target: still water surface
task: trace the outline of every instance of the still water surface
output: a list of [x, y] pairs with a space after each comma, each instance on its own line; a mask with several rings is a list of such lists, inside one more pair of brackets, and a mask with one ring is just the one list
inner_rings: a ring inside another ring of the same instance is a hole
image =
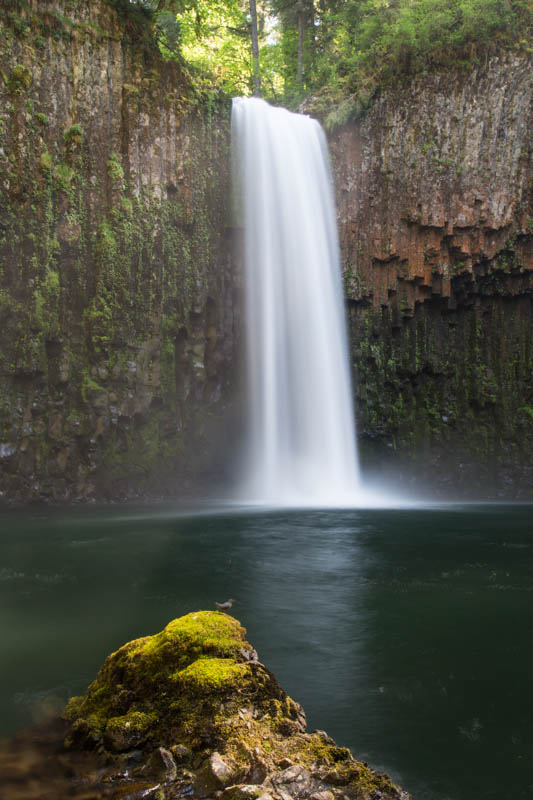
[[533, 797], [533, 508], [525, 506], [468, 507], [425, 510], [237, 512], [231, 509], [187, 514], [171, 509], [96, 510], [73, 516], [4, 514], [0, 520], [0, 736], [12, 732], [87, 687], [106, 655], [129, 639], [159, 631], [170, 619], [194, 610], [214, 608], [214, 600], [237, 599], [234, 610], [260, 654], [286, 690], [306, 708], [310, 729], [322, 728], [372, 766], [385, 769], [421, 800], [520, 800]]

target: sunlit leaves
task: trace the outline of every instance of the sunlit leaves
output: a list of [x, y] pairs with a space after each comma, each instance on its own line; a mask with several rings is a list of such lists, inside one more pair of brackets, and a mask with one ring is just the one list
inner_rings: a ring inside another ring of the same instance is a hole
[[[442, 67], [473, 65], [477, 59], [503, 46], [531, 47], [532, 19], [531, 0], [256, 0], [259, 32], [259, 56], [263, 93], [267, 98], [295, 105], [309, 92], [317, 92], [341, 102], [353, 95], [357, 108], [363, 106], [378, 88], [409, 75]], [[137, 9], [150, 18], [164, 56], [182, 58], [190, 66], [198, 83], [216, 85], [232, 95], [250, 94], [253, 89], [249, 5], [247, 0], [114, 0], [115, 4]]]
[[186, 62], [207, 74], [220, 86], [230, 94], [248, 94], [250, 89], [251, 63], [251, 55], [248, 20], [239, 2], [235, 0], [197, 0], [194, 6], [179, 14], [181, 52]]

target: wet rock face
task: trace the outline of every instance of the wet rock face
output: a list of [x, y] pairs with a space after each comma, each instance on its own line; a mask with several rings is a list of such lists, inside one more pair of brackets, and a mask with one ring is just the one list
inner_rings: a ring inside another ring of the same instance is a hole
[[[63, 755], [62, 764], [77, 772], [75, 782], [87, 792], [105, 790], [105, 797], [144, 797], [153, 792], [158, 799], [183, 797], [220, 798], [227, 800], [349, 800], [379, 798], [386, 800], [408, 800], [409, 795], [394, 785], [387, 776], [376, 773], [319, 730], [307, 734], [303, 709], [283, 692], [272, 673], [257, 658], [256, 652], [245, 642], [245, 631], [235, 619], [219, 612], [197, 612], [171, 622], [161, 633], [131, 642], [110, 655], [84, 697], [71, 699], [64, 714], [69, 723], [65, 740], [69, 756]], [[91, 771], [85, 775], [79, 761], [81, 753], [92, 754]], [[94, 765], [101, 762], [105, 774]]]
[[533, 271], [533, 170], [531, 149], [533, 65], [530, 55], [503, 54], [469, 72], [452, 72], [419, 77], [409, 85], [383, 93], [360, 122], [349, 125], [331, 135], [343, 269], [349, 308], [360, 434], [370, 457], [392, 454], [423, 463], [456, 489], [469, 487], [472, 493], [513, 496], [531, 492], [533, 425], [533, 383], [531, 379]]
[[182, 484], [213, 462], [217, 420], [225, 414], [231, 380], [234, 348], [233, 274], [227, 230], [229, 199], [229, 109], [224, 101], [207, 111], [196, 99], [188, 77], [176, 63], [163, 63], [156, 47], [147, 43], [147, 31], [127, 9], [120, 15], [108, 2], [32, 2], [11, 4], [0, 21], [2, 40], [0, 94], [0, 391], [0, 491], [9, 499], [117, 497], [152, 487], [162, 490], [172, 477]]

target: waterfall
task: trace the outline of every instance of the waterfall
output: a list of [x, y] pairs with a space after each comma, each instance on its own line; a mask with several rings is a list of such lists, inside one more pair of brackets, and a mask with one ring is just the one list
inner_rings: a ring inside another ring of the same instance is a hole
[[248, 395], [248, 433], [241, 494], [248, 500], [277, 505], [356, 505], [360, 486], [334, 202], [326, 139], [318, 121], [271, 106], [259, 99], [238, 98], [233, 100], [232, 125], [234, 161], [238, 174], [245, 232], [246, 332]]

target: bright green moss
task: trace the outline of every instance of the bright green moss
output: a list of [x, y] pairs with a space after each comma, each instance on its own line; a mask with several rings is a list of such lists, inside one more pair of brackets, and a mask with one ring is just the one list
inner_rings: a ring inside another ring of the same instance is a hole
[[28, 90], [32, 83], [32, 75], [30, 70], [26, 66], [20, 65], [15, 65], [10, 74], [8, 82], [8, 90], [13, 94], [20, 93]]
[[63, 139], [68, 149], [73, 149], [81, 145], [83, 141], [85, 134], [82, 126], [78, 124], [75, 124], [68, 127], [65, 131], [63, 135]]
[[137, 711], [133, 711], [125, 715], [114, 717], [108, 720], [105, 729], [105, 741], [112, 751], [119, 752], [130, 749], [141, 744], [146, 740], [150, 733], [151, 729], [156, 721], [155, 715]]
[[60, 163], [55, 166], [53, 173], [55, 188], [65, 193], [69, 191], [74, 174], [74, 170], [66, 164]]
[[199, 659], [184, 669], [175, 674], [175, 679], [180, 688], [195, 694], [204, 694], [208, 692], [219, 692], [242, 685], [250, 675], [250, 668], [247, 664], [239, 663], [230, 659], [211, 658], [207, 659]]
[[113, 184], [122, 184], [124, 179], [124, 171], [121, 162], [120, 156], [116, 153], [111, 153], [108, 159], [107, 164], [107, 168], [108, 174]]
[[42, 171], [46, 173], [50, 172], [52, 167], [52, 160], [51, 156], [49, 152], [45, 150], [41, 154], [39, 161], [39, 165]]
[[167, 681], [176, 671], [176, 667], [184, 669], [199, 658], [211, 657], [232, 659], [238, 656], [242, 647], [247, 646], [244, 637], [245, 631], [236, 620], [222, 613], [205, 611], [191, 614], [173, 621], [159, 634], [134, 641], [115, 654], [123, 666], [134, 665], [135, 670], [155, 674]]
[[[241, 649], [251, 649], [245, 640], [245, 631], [237, 620], [219, 612], [202, 611], [190, 614], [173, 621], [159, 634], [134, 640], [110, 655], [84, 697], [72, 699], [65, 710], [65, 717], [74, 724], [80, 736], [87, 732], [92, 741], [95, 735], [105, 735], [113, 744], [111, 749], [120, 750], [120, 727], [133, 712], [148, 714], [160, 738], [164, 738], [167, 731], [180, 726], [189, 740], [198, 741], [198, 731], [205, 732], [212, 725], [216, 715], [220, 696], [239, 695], [240, 689], [250, 683], [251, 669], [243, 659]], [[199, 705], [203, 712], [199, 716]]]
[[224, 657], [230, 657], [243, 646], [245, 639], [245, 630], [235, 618], [218, 612], [200, 611], [182, 617], [171, 622], [159, 636], [168, 640], [178, 641], [186, 647], [200, 648]]

